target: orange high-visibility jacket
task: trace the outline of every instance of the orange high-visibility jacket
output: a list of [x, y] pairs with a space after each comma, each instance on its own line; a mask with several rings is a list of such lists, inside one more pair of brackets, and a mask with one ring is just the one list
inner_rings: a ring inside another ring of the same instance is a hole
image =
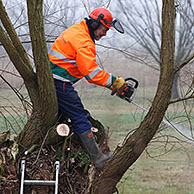
[[96, 55], [95, 44], [90, 35], [88, 26], [85, 19], [80, 22], [80, 24], [76, 24], [69, 28], [64, 31], [56, 40], [52, 46], [48, 54], [50, 59], [53, 75], [54, 78], [60, 80], [68, 82], [74, 83], [84, 77], [86, 78], [88, 82], [96, 84], [101, 86], [110, 87], [115, 80], [115, 76], [102, 70], [96, 62]]

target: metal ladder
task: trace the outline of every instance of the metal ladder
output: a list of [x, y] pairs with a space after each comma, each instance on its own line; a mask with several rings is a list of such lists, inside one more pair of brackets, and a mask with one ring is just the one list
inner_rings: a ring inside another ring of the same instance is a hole
[[21, 163], [21, 181], [20, 194], [23, 194], [24, 186], [25, 185], [46, 185], [50, 186], [51, 185], [55, 185], [55, 194], [59, 193], [58, 192], [58, 177], [60, 165], [58, 160], [57, 162], [56, 160], [55, 164], [56, 168], [56, 172], [55, 181], [45, 180], [26, 180], [24, 179], [25, 165], [25, 160], [22, 160]]

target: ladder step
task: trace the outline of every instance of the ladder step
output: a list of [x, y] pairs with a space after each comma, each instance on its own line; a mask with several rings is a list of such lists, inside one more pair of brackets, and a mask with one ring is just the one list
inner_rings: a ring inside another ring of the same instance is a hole
[[55, 185], [55, 192], [53, 193], [58, 194], [58, 177], [60, 165], [58, 160], [57, 162], [56, 160], [55, 164], [56, 170], [55, 181], [45, 180], [26, 180], [24, 179], [25, 169], [25, 160], [22, 160], [21, 163], [21, 179], [20, 194], [23, 194], [24, 189], [24, 185], [47, 185], [47, 186], [51, 185]]
[[24, 180], [24, 184], [27, 185], [55, 185], [56, 181], [41, 180]]

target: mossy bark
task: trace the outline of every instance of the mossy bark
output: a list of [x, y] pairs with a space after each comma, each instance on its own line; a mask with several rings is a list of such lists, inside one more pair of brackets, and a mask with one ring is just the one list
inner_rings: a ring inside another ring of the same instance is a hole
[[122, 146], [117, 148], [113, 159], [112, 160], [102, 173], [97, 183], [95, 182], [93, 189], [91, 193], [99, 194], [104, 193], [108, 194], [112, 194], [116, 185], [120, 180], [129, 167], [136, 161], [144, 150], [155, 134], [162, 120], [166, 110], [167, 110], [171, 95], [171, 90], [173, 82], [174, 76], [174, 21], [175, 17], [174, 0], [163, 0], [162, 17], [162, 36], [161, 55], [162, 65], [161, 70], [160, 79], [155, 97], [151, 107], [148, 113], [140, 125], [133, 134], [126, 138]]

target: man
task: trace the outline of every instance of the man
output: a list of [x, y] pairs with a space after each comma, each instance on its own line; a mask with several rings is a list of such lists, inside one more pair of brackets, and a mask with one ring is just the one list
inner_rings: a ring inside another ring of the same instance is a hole
[[111, 74], [104, 71], [100, 68], [96, 62], [95, 40], [100, 40], [104, 36], [106, 36], [108, 30], [113, 27], [122, 33], [124, 32], [121, 25], [117, 20], [113, 20], [112, 14], [106, 8], [97, 8], [89, 14], [89, 19], [85, 18], [80, 24], [75, 24], [64, 31], [56, 40], [52, 46], [49, 54], [56, 90], [58, 100], [59, 110], [60, 113], [71, 119], [73, 130], [80, 138], [96, 168], [103, 168], [108, 160], [112, 157], [112, 153], [103, 154], [98, 145], [97, 145], [91, 130], [92, 125], [88, 119], [89, 113], [84, 107], [79, 96], [72, 85], [84, 77], [91, 83], [120, 91], [126, 83], [123, 78], [116, 77]]

